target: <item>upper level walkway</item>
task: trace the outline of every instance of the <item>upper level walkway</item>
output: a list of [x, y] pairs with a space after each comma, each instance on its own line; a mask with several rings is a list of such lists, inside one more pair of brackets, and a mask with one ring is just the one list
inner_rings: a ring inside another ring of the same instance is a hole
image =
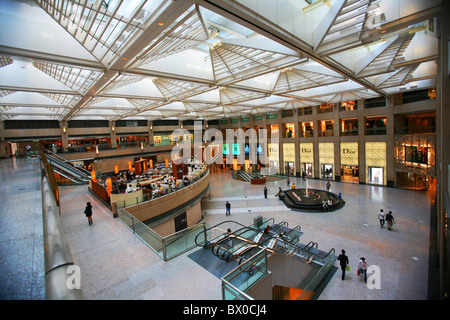
[[[249, 226], [258, 215], [302, 227], [301, 243], [307, 243], [311, 240], [319, 243], [319, 249], [326, 251], [334, 247], [337, 254], [344, 248], [350, 260], [351, 271], [347, 275], [345, 281], [341, 280], [340, 269], [336, 272], [319, 298], [323, 300], [394, 299], [427, 299], [429, 254], [431, 192], [416, 191], [356, 184], [331, 182], [331, 192], [341, 193], [346, 201], [345, 207], [337, 211], [312, 213], [292, 211], [284, 206], [274, 195], [280, 187], [287, 188], [286, 180], [273, 181], [266, 184], [269, 190], [267, 200], [263, 195], [263, 187], [235, 180], [231, 176], [230, 171], [213, 170], [211, 176], [211, 198], [202, 200], [202, 211], [206, 222], [212, 226], [228, 218]], [[165, 262], [137, 238], [104, 206], [88, 190], [87, 185], [60, 187], [62, 220], [75, 263], [81, 270], [81, 284], [85, 299], [222, 299], [220, 279], [192, 260], [189, 252], [169, 261]], [[0, 229], [0, 299], [45, 299], [43, 265], [42, 214], [39, 175], [39, 160], [31, 158], [0, 159]], [[381, 289], [370, 289], [356, 275], [356, 266], [361, 256], [366, 257], [368, 263], [379, 267], [381, 274]], [[380, 227], [376, 214], [380, 208], [393, 211], [396, 222], [392, 231]], [[308, 180], [304, 182], [299, 178], [291, 178], [297, 187], [326, 188], [323, 180]], [[87, 200], [93, 204], [93, 225], [89, 225], [83, 211]], [[225, 217], [225, 201], [231, 202], [231, 217]]]

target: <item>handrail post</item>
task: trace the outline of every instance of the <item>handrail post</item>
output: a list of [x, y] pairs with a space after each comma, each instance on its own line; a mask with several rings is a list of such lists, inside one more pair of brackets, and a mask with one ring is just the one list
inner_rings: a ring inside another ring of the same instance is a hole
[[167, 251], [165, 238], [162, 238], [162, 242], [161, 240], [162, 245], [163, 261], [168, 261], [167, 256]]

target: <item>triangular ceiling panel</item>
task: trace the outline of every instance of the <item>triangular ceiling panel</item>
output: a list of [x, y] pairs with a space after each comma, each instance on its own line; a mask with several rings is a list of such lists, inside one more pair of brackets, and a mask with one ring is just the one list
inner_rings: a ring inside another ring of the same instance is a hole
[[81, 94], [86, 94], [89, 90], [100, 78], [103, 74], [103, 72], [80, 68], [71, 66], [59, 65], [45, 62], [35, 61], [32, 65], [39, 70], [49, 75], [60, 82], [76, 91]]
[[336, 0], [313, 32], [313, 43], [314, 51], [322, 55], [331, 54], [354, 47], [361, 44], [360, 37], [361, 33], [367, 25], [367, 21], [370, 17], [369, 12], [375, 9], [379, 0], [367, 0], [363, 1], [347, 0]]
[[36, 0], [37, 3], [62, 27], [69, 33], [89, 52], [105, 65], [109, 65], [120, 53], [128, 41], [144, 30], [144, 24], [147, 19], [152, 13], [152, 2], [142, 1], [137, 1], [135, 8], [126, 1], [79, 1], [75, 0], [59, 1], [54, 1]]
[[116, 81], [104, 90], [108, 96], [115, 96], [135, 98], [135, 97], [144, 98], [160, 98], [164, 99], [164, 97], [159, 90], [155, 85], [152, 77], [146, 77], [137, 76], [133, 77], [117, 77], [121, 85], [115, 85]]
[[0, 86], [5, 86], [17, 88], [16, 90], [19, 91], [19, 88], [28, 89], [32, 88], [35, 91], [60, 92], [77, 94], [78, 93], [66, 85], [47, 74], [34, 67], [32, 61], [23, 59], [24, 60], [15, 59], [13, 63], [4, 67], [0, 68]]
[[103, 91], [108, 92], [122, 88], [141, 81], [146, 78], [145, 76], [129, 74], [120, 74], [115, 78], [113, 82], [109, 83], [105, 88]]
[[221, 104], [225, 105], [235, 103], [251, 100], [261, 98], [267, 96], [267, 94], [253, 91], [250, 91], [233, 88], [221, 87], [219, 90], [221, 102]]
[[130, 99], [132, 98], [126, 100], [130, 101], [129, 102], [139, 110], [141, 111], [144, 110], [151, 110], [159, 107], [167, 103], [166, 101], [155, 100], [147, 99]]
[[300, 69], [292, 68], [288, 68], [280, 73], [279, 77], [273, 91], [274, 94], [281, 94], [301, 90], [312, 87], [317, 86], [321, 86], [335, 83], [345, 81], [344, 77], [333, 76], [316, 72], [308, 71]]
[[200, 103], [184, 102], [184, 107], [185, 105], [186, 110], [193, 112], [193, 111], [197, 112], [199, 111], [208, 110], [212, 108], [216, 107], [216, 104], [206, 103]]
[[[16, 91], [11, 94], [0, 97], [0, 104], [13, 105], [34, 105], [49, 106], [58, 105], [58, 103], [54, 100], [49, 97], [47, 97], [43, 94], [32, 92], [28, 92]], [[64, 104], [63, 102], [59, 104]]]
[[359, 76], [368, 76], [373, 74], [377, 74], [385, 72], [394, 71], [395, 65], [404, 61], [403, 54], [406, 49], [414, 37], [415, 33], [408, 33], [400, 36], [396, 35], [386, 41], [375, 49], [370, 51], [370, 53], [362, 57], [357, 63], [355, 73]]
[[206, 22], [202, 16], [201, 12], [197, 5], [189, 12], [185, 13], [185, 15], [174, 21], [159, 38], [154, 40], [150, 45], [137, 55], [136, 60], [133, 64], [133, 67], [137, 67], [186, 50], [196, 47], [210, 38], [211, 34]]
[[153, 81], [157, 88], [159, 89], [166, 99], [170, 101], [175, 100], [182, 100], [189, 97], [211, 90], [210, 86], [195, 83], [177, 80], [158, 78], [154, 78]]
[[71, 107], [78, 103], [81, 99], [81, 96], [63, 94], [51, 93], [41, 93], [42, 95], [55, 101], [63, 105], [67, 105], [67, 106]]
[[[274, 71], [300, 62], [303, 57], [299, 54], [293, 51], [288, 51], [285, 47], [282, 51], [279, 46], [268, 39], [245, 39], [247, 40], [236, 45], [236, 40], [230, 43], [222, 42], [210, 49], [211, 60], [214, 70], [215, 80], [217, 84], [232, 83], [250, 78], [260, 74]], [[252, 46], [252, 41], [256, 44]]]
[[394, 86], [397, 86], [405, 84], [408, 80], [412, 79], [412, 75], [414, 71], [418, 68], [419, 64], [417, 63], [405, 66], [392, 74], [378, 85], [379, 88], [386, 88]]

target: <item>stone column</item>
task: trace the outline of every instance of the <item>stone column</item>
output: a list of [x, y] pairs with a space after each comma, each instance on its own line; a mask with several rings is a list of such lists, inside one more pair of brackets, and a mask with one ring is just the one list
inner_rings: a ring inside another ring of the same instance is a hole
[[301, 177], [301, 171], [300, 154], [300, 150], [299, 146], [300, 140], [300, 133], [299, 118], [298, 113], [299, 109], [294, 109], [294, 140], [295, 160], [295, 168], [296, 172], [295, 173], [297, 177]]
[[341, 173], [340, 144], [340, 123], [339, 114], [340, 104], [336, 103], [333, 108], [333, 119], [334, 123], [333, 125], [334, 155], [333, 174], [334, 172], [335, 181], [341, 181]]
[[387, 111], [386, 118], [386, 159], [387, 181], [387, 187], [395, 187], [395, 180], [394, 157], [394, 101], [393, 97], [388, 97], [386, 100]]
[[62, 120], [64, 121], [60, 121], [61, 136], [62, 146], [62, 151], [65, 152], [67, 151], [68, 145], [68, 125], [67, 120]]
[[148, 121], [148, 128], [149, 140], [149, 144], [152, 145], [154, 144], [154, 138], [153, 127], [153, 123], [152, 121]]
[[314, 171], [313, 176], [316, 180], [321, 178], [320, 173], [319, 152], [319, 145], [318, 147], [319, 139], [319, 123], [317, 110], [319, 106], [314, 106], [312, 110], [313, 110], [312, 118], [313, 120], [313, 144], [314, 166]]
[[[358, 118], [358, 156], [359, 182], [361, 184], [366, 184], [366, 179], [367, 171], [366, 173], [365, 150], [365, 117], [363, 111]], [[358, 110], [363, 110], [365, 107], [365, 100], [358, 100]]]
[[110, 133], [111, 147], [112, 148], [117, 148], [116, 132], [115, 121], [113, 120], [109, 122]]

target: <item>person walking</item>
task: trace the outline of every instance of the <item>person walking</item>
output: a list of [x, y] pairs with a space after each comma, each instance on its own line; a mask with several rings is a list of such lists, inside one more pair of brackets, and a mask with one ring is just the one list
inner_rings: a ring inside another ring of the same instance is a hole
[[378, 218], [380, 223], [380, 227], [383, 228], [385, 223], [385, 216], [384, 211], [385, 210], [381, 209], [380, 210], [378, 213]]
[[367, 282], [367, 269], [368, 265], [364, 257], [361, 257], [359, 262], [358, 265], [358, 275], [363, 275], [364, 277], [364, 282]]
[[268, 191], [266, 186], [264, 186], [264, 196], [267, 200], [267, 195]]
[[231, 205], [227, 200], [226, 202], [226, 216], [229, 216], [231, 213]]
[[306, 174], [304, 170], [302, 173], [302, 181], [305, 181], [305, 178]]
[[330, 189], [331, 185], [329, 180], [328, 179], [326, 186], [326, 191], [328, 192]]
[[92, 216], [92, 206], [90, 202], [87, 202], [86, 208], [85, 208], [84, 212], [85, 214], [88, 219], [89, 226], [90, 225], [94, 224], [93, 223]]
[[386, 216], [386, 220], [388, 228], [388, 230], [392, 231], [392, 227], [394, 223], [395, 224], [394, 218], [392, 214], [392, 210], [391, 212], [390, 210]]
[[340, 264], [342, 272], [342, 280], [346, 279], [345, 278], [345, 273], [349, 264], [349, 260], [347, 256], [344, 254], [346, 253], [345, 250], [342, 249], [341, 253], [338, 257], [337, 259], [340, 261]]

